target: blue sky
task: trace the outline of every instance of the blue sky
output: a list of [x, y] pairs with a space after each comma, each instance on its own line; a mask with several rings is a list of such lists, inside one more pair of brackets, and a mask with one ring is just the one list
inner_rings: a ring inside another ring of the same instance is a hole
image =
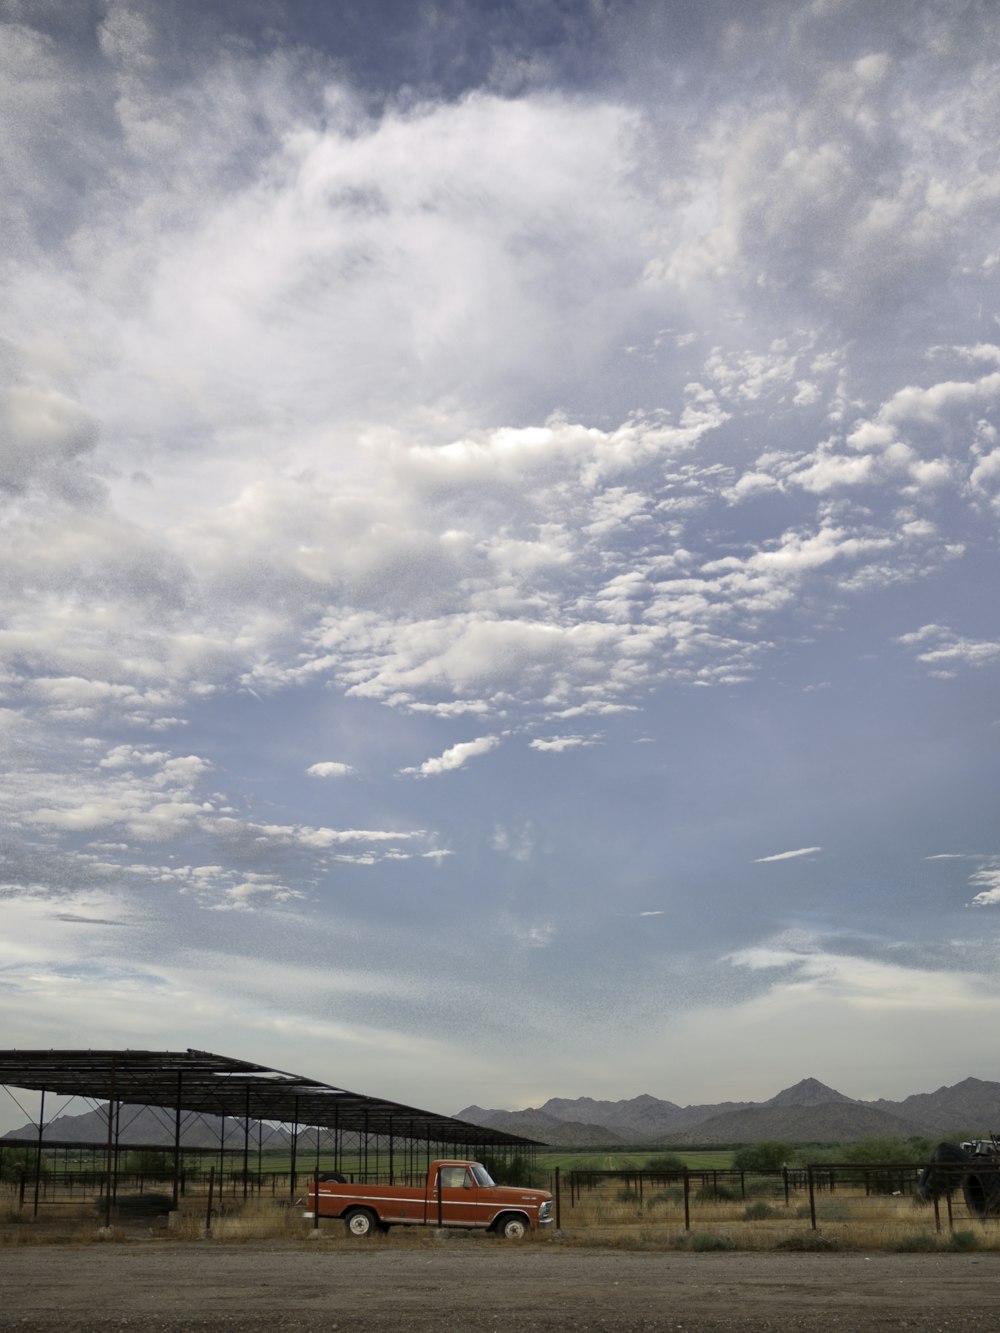
[[993, 1070], [982, 1039], [1000, 1021], [997, 532], [1000, 509], [1000, 86], [995, 6], [911, 0], [786, 3], [172, 3], [0, 0], [3, 121], [0, 497], [0, 995], [7, 1046], [205, 1047], [442, 1111], [649, 1092], [681, 1103], [765, 1097], [809, 1074], [855, 1097], [897, 1097]]

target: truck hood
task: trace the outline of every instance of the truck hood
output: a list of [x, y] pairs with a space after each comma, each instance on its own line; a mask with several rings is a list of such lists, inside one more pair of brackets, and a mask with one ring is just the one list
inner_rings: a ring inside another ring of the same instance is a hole
[[517, 1187], [505, 1186], [494, 1187], [496, 1193], [507, 1197], [512, 1201], [529, 1202], [540, 1202], [551, 1199], [552, 1195], [548, 1191]]

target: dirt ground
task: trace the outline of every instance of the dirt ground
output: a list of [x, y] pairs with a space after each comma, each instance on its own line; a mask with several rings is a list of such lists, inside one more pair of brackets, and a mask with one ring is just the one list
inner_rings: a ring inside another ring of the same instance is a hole
[[853, 1332], [909, 1329], [921, 1333], [1000, 1329], [1000, 1254], [908, 1255], [729, 1253], [671, 1254], [564, 1248], [557, 1243], [510, 1246], [464, 1237], [460, 1242], [412, 1249], [387, 1243], [353, 1245], [299, 1242], [116, 1244], [18, 1246], [0, 1249], [0, 1328], [30, 1333], [74, 1333], [96, 1329], [244, 1331], [352, 1330], [474, 1331], [593, 1330], [706, 1332], [710, 1330]]

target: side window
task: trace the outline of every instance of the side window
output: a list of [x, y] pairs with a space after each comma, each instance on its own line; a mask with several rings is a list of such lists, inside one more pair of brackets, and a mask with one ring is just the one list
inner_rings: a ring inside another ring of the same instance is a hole
[[466, 1169], [463, 1167], [452, 1166], [442, 1168], [440, 1173], [442, 1186], [444, 1188], [464, 1188], [466, 1181]]

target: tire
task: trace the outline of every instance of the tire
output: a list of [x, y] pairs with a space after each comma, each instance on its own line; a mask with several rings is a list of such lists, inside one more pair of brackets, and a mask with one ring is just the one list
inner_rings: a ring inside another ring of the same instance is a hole
[[963, 1192], [970, 1215], [982, 1221], [1000, 1215], [1000, 1173], [996, 1166], [985, 1164], [969, 1170], [963, 1183]]
[[345, 1226], [349, 1235], [360, 1239], [371, 1238], [380, 1228], [377, 1217], [371, 1210], [363, 1208], [356, 1208], [350, 1210], [344, 1217]]
[[950, 1197], [953, 1192], [962, 1187], [965, 1169], [970, 1160], [969, 1155], [958, 1145], [942, 1141], [935, 1148], [926, 1167], [922, 1170], [917, 1180], [916, 1195], [922, 1202], [931, 1202], [943, 1197]]
[[523, 1240], [528, 1233], [530, 1228], [525, 1216], [518, 1214], [504, 1214], [496, 1222], [494, 1228], [497, 1235], [506, 1240], [515, 1241]]

